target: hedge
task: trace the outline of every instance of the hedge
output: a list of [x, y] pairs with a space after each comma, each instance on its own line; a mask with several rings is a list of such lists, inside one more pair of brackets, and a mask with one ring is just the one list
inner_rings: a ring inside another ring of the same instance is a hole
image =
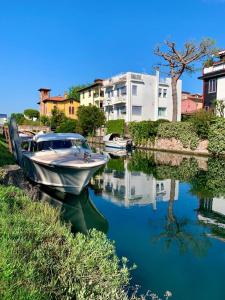
[[217, 118], [211, 126], [209, 132], [209, 139], [208, 150], [213, 154], [217, 155], [225, 153], [225, 119], [223, 118]]
[[107, 134], [114, 133], [121, 134], [119, 135], [124, 135], [125, 131], [125, 120], [123, 119], [119, 119], [117, 120], [110, 120], [106, 122]]
[[163, 123], [159, 125], [158, 130], [157, 136], [163, 138], [174, 138], [181, 141], [181, 142], [185, 148], [189, 148], [193, 150], [196, 149], [199, 141], [198, 135], [197, 135], [193, 126], [190, 122], [172, 122], [168, 123]]

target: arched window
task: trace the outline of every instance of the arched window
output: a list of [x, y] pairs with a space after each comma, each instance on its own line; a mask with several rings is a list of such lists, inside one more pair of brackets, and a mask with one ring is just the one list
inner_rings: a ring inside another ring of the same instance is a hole
[[69, 114], [71, 114], [71, 107], [69, 105]]
[[72, 107], [72, 114], [74, 114], [74, 107]]

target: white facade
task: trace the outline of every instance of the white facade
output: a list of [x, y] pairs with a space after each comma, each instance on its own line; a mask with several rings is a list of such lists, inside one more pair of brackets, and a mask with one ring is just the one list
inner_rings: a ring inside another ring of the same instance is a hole
[[220, 100], [224, 100], [225, 102], [225, 76], [217, 78], [217, 92], [216, 99]]
[[[153, 209], [157, 209], [157, 202], [166, 202], [170, 200], [171, 184], [171, 179], [159, 180], [155, 179], [152, 175], [147, 175], [141, 172], [133, 172], [129, 171], [127, 165], [127, 160], [124, 164], [125, 168], [123, 172], [120, 172], [113, 170], [110, 172], [105, 171], [102, 175], [96, 176], [94, 180], [98, 180], [101, 184], [102, 190], [102, 195], [105, 199], [114, 203], [119, 206], [123, 206], [128, 207], [136, 205], [142, 206], [151, 204]], [[177, 179], [175, 182], [175, 196], [174, 200], [178, 200], [179, 186], [179, 182]]]
[[[173, 107], [172, 96], [171, 79], [167, 78], [163, 80], [160, 79], [158, 70], [155, 75], [150, 75], [146, 74], [129, 72], [115, 76], [109, 79], [103, 81], [104, 97], [103, 104], [107, 120], [123, 119], [127, 122], [134, 121], [152, 120], [155, 121], [159, 119], [165, 119], [172, 120], [172, 113]], [[180, 121], [181, 117], [181, 104], [182, 84], [180, 79], [177, 84], [178, 102], [178, 111], [177, 120]]]

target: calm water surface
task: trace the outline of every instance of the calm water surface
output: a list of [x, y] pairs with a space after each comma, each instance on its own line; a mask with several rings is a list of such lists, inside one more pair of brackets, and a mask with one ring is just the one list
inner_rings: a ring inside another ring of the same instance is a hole
[[150, 290], [162, 296], [167, 289], [173, 293], [172, 299], [187, 300], [225, 300], [225, 161], [220, 159], [185, 157], [177, 154], [142, 152], [134, 152], [130, 157], [117, 157], [123, 153], [111, 153], [111, 159], [105, 168], [101, 170], [93, 177], [89, 186], [77, 197], [58, 193], [53, 195], [47, 190], [42, 191], [41, 198], [61, 208], [62, 216], [71, 223], [73, 232], [86, 232], [91, 228], [96, 228], [106, 233], [111, 239], [115, 240], [118, 255], [128, 257], [131, 263], [135, 262], [139, 266], [132, 274], [134, 284], [140, 284], [143, 292]]

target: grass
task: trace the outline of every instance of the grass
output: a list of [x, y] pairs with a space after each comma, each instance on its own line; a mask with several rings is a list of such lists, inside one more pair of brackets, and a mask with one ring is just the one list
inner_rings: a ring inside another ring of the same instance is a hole
[[[129, 299], [124, 289], [129, 283], [129, 269], [127, 266], [127, 259], [124, 258], [120, 261], [116, 255], [114, 244], [102, 233], [93, 229], [88, 235], [78, 234], [74, 237], [70, 231], [69, 227], [61, 222], [60, 218], [59, 211], [44, 202], [32, 202], [20, 189], [10, 186], [11, 187], [0, 186], [0, 234], [1, 238], [0, 249], [0, 299], [14, 299], [21, 300], [26, 299], [31, 300], [54, 299], [100, 300]], [[131, 299], [140, 299], [133, 295]]]
[[4, 140], [2, 136], [0, 136], [0, 167], [11, 164], [15, 164], [15, 161], [13, 155], [9, 152], [8, 147]]

